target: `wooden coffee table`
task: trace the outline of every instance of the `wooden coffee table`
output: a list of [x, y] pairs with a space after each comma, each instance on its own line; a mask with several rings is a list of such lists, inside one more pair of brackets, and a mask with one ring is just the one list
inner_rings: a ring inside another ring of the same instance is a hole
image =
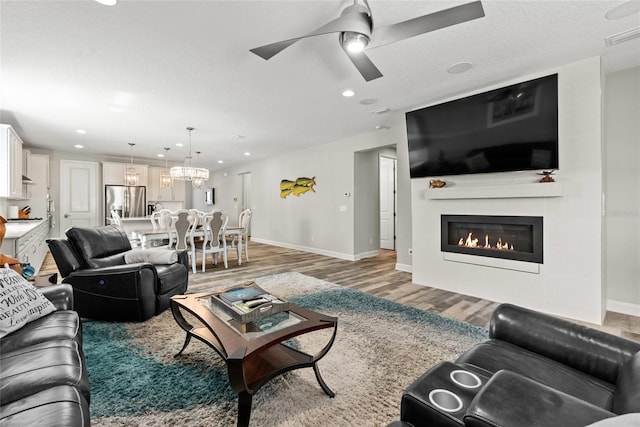
[[[227, 365], [229, 381], [232, 389], [238, 394], [238, 410], [237, 427], [245, 427], [249, 425], [253, 394], [271, 379], [285, 372], [299, 368], [312, 367], [319, 385], [328, 396], [335, 397], [334, 393], [326, 384], [320, 374], [317, 363], [329, 350], [333, 344], [337, 330], [337, 318], [321, 314], [289, 303], [288, 311], [284, 311], [244, 325], [239, 324], [219, 306], [217, 295], [225, 290], [173, 296], [171, 300], [171, 309], [176, 322], [187, 333], [184, 345], [176, 357], [184, 351], [193, 336], [211, 347], [224, 359]], [[284, 342], [294, 337], [326, 328], [333, 328], [333, 332], [327, 344], [314, 356], [291, 347]], [[194, 316], [202, 325], [194, 326], [185, 319], [184, 312]]]

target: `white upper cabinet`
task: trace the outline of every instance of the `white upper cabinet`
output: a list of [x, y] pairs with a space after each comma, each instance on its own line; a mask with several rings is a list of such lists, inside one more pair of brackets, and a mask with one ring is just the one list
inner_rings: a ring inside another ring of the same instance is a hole
[[0, 197], [18, 199], [22, 198], [23, 185], [22, 180], [23, 168], [22, 141], [11, 126], [2, 124], [0, 127], [1, 138], [0, 136]]
[[184, 201], [185, 197], [185, 181], [174, 180], [171, 188], [160, 188], [160, 175], [165, 171], [165, 167], [156, 167], [150, 166], [148, 170], [147, 200], [156, 202], [169, 201]]
[[[132, 166], [130, 163], [120, 163], [102, 162], [103, 174], [103, 185], [125, 185], [125, 176], [127, 168]], [[139, 176], [138, 186], [148, 186], [148, 165], [132, 164]]]

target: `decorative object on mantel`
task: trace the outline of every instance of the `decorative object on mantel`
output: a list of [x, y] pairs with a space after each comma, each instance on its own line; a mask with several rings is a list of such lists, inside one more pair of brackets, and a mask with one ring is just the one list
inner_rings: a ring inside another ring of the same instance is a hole
[[306, 193], [307, 191], [311, 191], [315, 192], [314, 188], [313, 188], [316, 184], [315, 177], [309, 178], [304, 177], [300, 177], [293, 181], [285, 179], [281, 180], [280, 187], [280, 198], [287, 198], [291, 194], [299, 197], [302, 194]]
[[191, 151], [191, 132], [196, 128], [190, 127], [185, 128], [189, 133], [189, 154], [186, 158], [188, 161], [188, 166], [180, 166], [172, 167], [170, 171], [171, 177], [173, 180], [194, 181], [201, 181], [203, 182], [209, 180], [209, 169], [203, 168], [193, 167], [191, 163], [192, 158]]
[[433, 179], [435, 180], [430, 180], [429, 187], [430, 188], [441, 188], [445, 186], [446, 186], [446, 182], [438, 179]]
[[538, 173], [538, 175], [542, 175], [542, 179], [541, 177], [539, 181], [541, 183], [544, 183], [555, 182], [554, 178], [551, 175], [556, 171], [554, 170], [551, 170], [547, 171], [543, 171], [540, 173]]

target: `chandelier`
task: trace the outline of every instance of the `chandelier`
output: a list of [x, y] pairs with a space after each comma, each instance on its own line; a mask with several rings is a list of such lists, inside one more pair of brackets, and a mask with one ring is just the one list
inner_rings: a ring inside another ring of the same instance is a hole
[[191, 151], [191, 132], [195, 129], [192, 127], [187, 127], [186, 129], [189, 133], [189, 145], [188, 166], [180, 166], [172, 167], [170, 171], [171, 178], [175, 180], [202, 182], [208, 180], [209, 176], [209, 169], [204, 168], [193, 167], [191, 163], [192, 158]]
[[160, 174], [159, 179], [159, 184], [160, 188], [171, 188], [172, 186], [172, 181], [171, 176], [169, 172], [168, 165], [168, 160], [167, 156], [170, 149], [169, 147], [165, 147], [164, 149], [166, 154], [165, 155], [165, 170]]
[[127, 168], [125, 174], [125, 185], [130, 186], [134, 186], [138, 185], [139, 181], [139, 175], [133, 165], [133, 161], [132, 150], [136, 143], [127, 143], [130, 147], [131, 163], [130, 167]]

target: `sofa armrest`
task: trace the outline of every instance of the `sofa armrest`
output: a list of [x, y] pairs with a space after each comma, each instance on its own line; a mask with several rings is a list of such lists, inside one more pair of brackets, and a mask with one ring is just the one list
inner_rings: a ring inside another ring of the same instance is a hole
[[617, 382], [618, 372], [622, 365], [640, 350], [640, 344], [632, 341], [549, 315], [508, 304], [502, 304], [493, 313], [490, 326], [490, 337], [509, 342], [520, 347], [544, 356], [613, 384]]
[[616, 416], [616, 414], [510, 371], [500, 370], [492, 377], [472, 401], [464, 417], [465, 426], [471, 427], [524, 426], [546, 426], [581, 427], [600, 420]]
[[73, 310], [74, 306], [73, 294], [73, 290], [71, 286], [67, 284], [59, 284], [55, 285], [40, 287], [38, 289], [47, 299], [53, 303], [57, 310]]

